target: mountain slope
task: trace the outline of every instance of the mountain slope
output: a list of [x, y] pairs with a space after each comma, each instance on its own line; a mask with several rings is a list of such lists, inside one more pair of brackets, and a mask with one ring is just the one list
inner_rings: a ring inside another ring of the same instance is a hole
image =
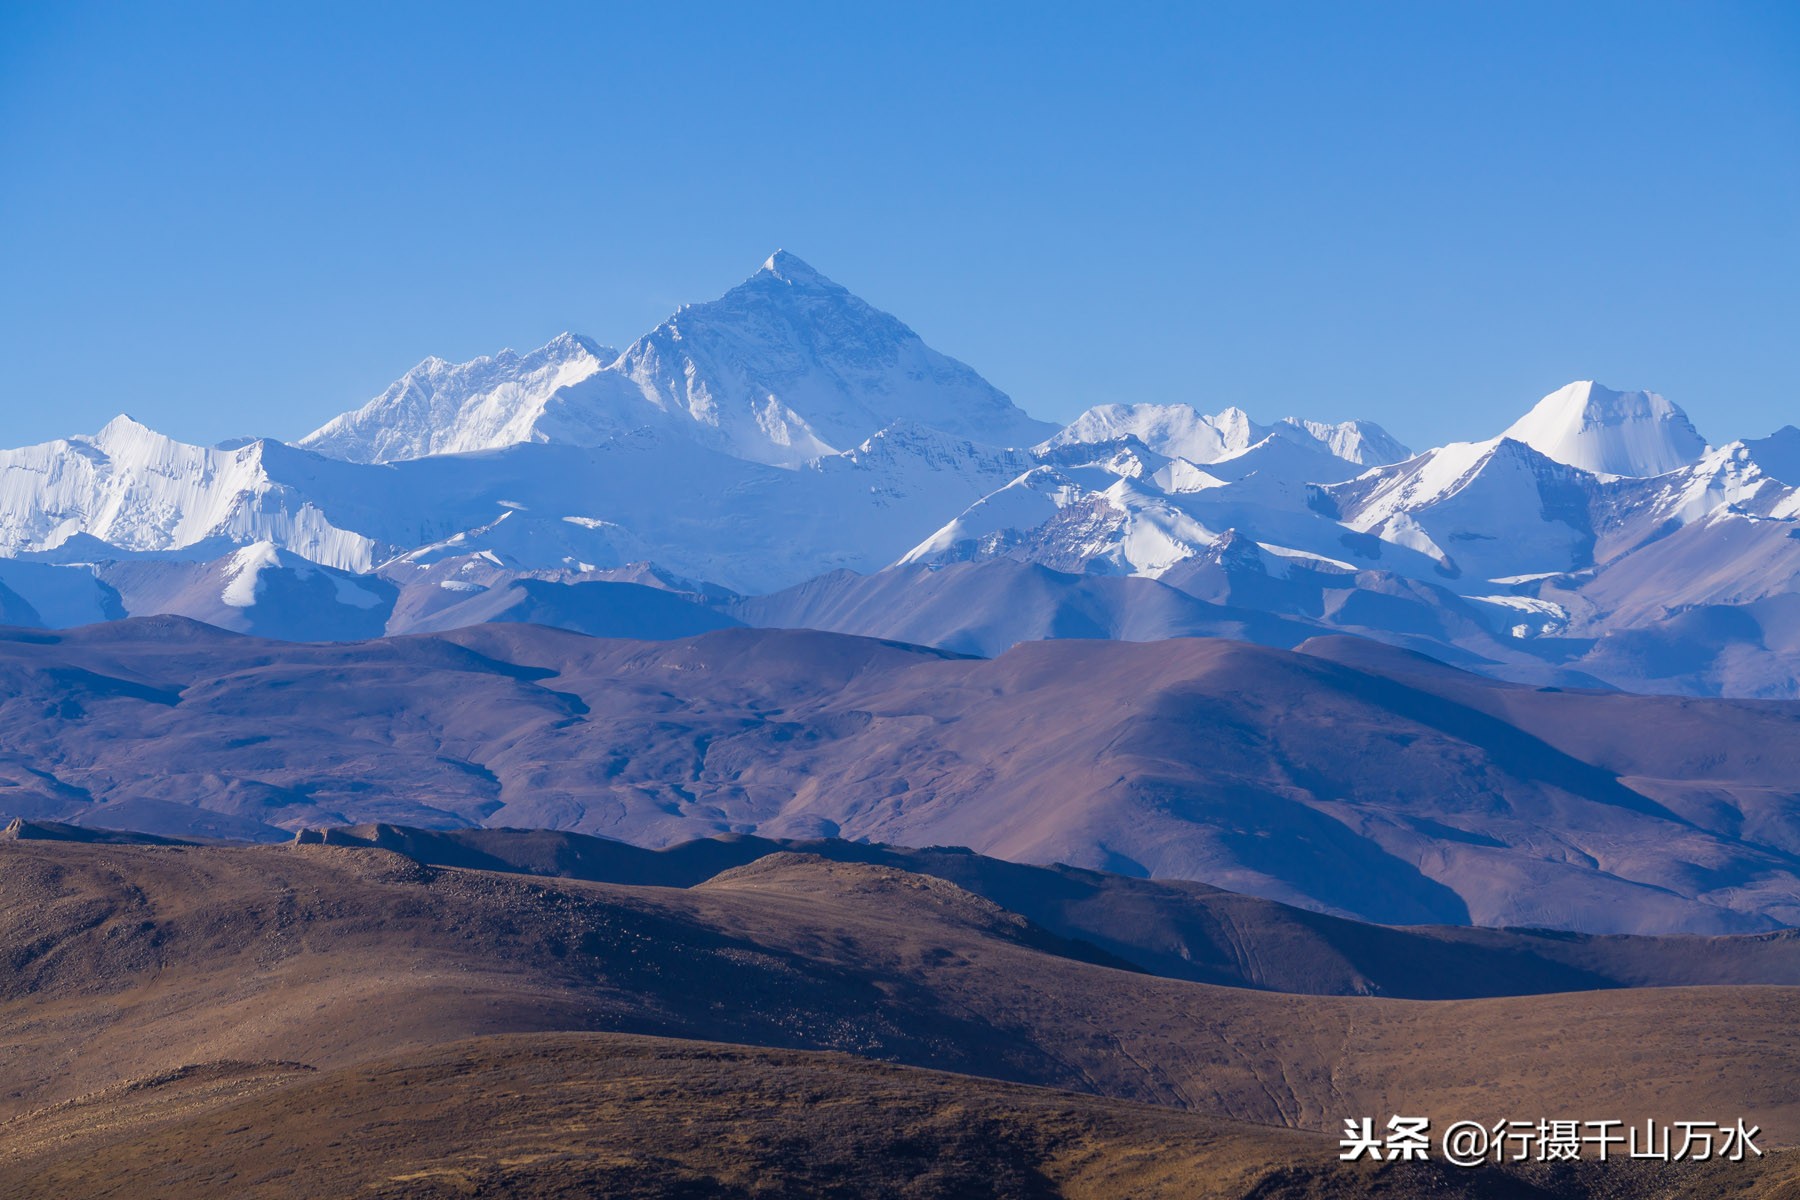
[[391, 622], [393, 633], [427, 633], [492, 622], [541, 624], [594, 636], [651, 639], [681, 638], [738, 625], [734, 619], [664, 590], [633, 583], [595, 580], [566, 584], [520, 578], [507, 584], [465, 593], [452, 593], [451, 602], [428, 612], [414, 612], [403, 622]]
[[[701, 1196], [737, 1200], [760, 1196], [981, 1196], [1001, 1200], [1149, 1198], [1235, 1200], [1262, 1179], [1281, 1189], [1328, 1186], [1340, 1197], [1455, 1200], [1482, 1192], [1445, 1168], [1406, 1163], [1336, 1166], [1330, 1139], [1121, 1102], [822, 1053], [610, 1034], [494, 1035], [376, 1057], [354, 1067], [316, 1072], [253, 1065], [212, 1067], [98, 1096], [30, 1120], [9, 1139], [15, 1164], [0, 1196], [96, 1195], [241, 1197], [242, 1179], [257, 1178], [262, 1200], [311, 1200], [318, 1195], [441, 1196], [472, 1189], [497, 1195], [648, 1200]], [[110, 1137], [95, 1137], [96, 1117], [108, 1124]], [[257, 1130], [254, 1150], [238, 1132]]]
[[299, 441], [298, 445], [332, 457], [357, 462], [382, 462], [485, 449], [531, 440], [533, 427], [554, 393], [586, 378], [618, 358], [618, 351], [566, 332], [543, 347], [522, 356], [510, 350], [456, 365], [435, 357], [426, 359], [361, 409], [341, 415]]
[[1630, 476], [1657, 476], [1695, 462], [1706, 449], [1706, 444], [1682, 410], [1659, 395], [1644, 391], [1618, 393], [1590, 381], [1579, 381], [1551, 393], [1501, 435], [1529, 445], [1550, 459], [1594, 473]]
[[[941, 878], [1023, 916], [1051, 933], [1099, 948], [1102, 956], [1168, 978], [1292, 993], [1435, 999], [1495, 997], [1624, 987], [1763, 984], [1800, 987], [1800, 931], [1717, 938], [1597, 936], [1439, 926], [1397, 928], [1353, 922], [1192, 882], [1144, 879], [1058, 865], [1044, 867], [1008, 862], [957, 848], [914, 849], [838, 840], [776, 840], [733, 834], [654, 850], [568, 832], [478, 829], [431, 831], [383, 825], [301, 832], [298, 842], [389, 850], [426, 864], [642, 886], [690, 887], [778, 852], [794, 852], [845, 863], [865, 863]], [[36, 837], [92, 837], [90, 830], [41, 826]]]
[[[1794, 430], [1709, 450], [1680, 409], [1660, 396], [1576, 382], [1545, 397], [1501, 437], [1445, 445], [1415, 456], [1370, 421], [1258, 420], [1234, 407], [1210, 416], [1179, 402], [1098, 405], [1061, 430], [1032, 419], [977, 375], [789, 253], [779, 252], [721, 299], [682, 308], [620, 354], [568, 333], [537, 350], [454, 365], [433, 358], [295, 447], [265, 440], [190, 447], [121, 417], [99, 433], [0, 454], [0, 620], [49, 628], [168, 611], [281, 638], [346, 638], [517, 614], [591, 630], [695, 629], [694, 623], [610, 625], [587, 601], [634, 564], [695, 581], [713, 608], [757, 595], [771, 625], [806, 621], [993, 652], [1022, 638], [1226, 633], [1291, 646], [1296, 626], [1357, 632], [1521, 683], [1772, 697], [1800, 696], [1800, 633], [1786, 614], [1800, 589], [1800, 491]], [[277, 560], [255, 605], [223, 603], [226, 579], [246, 553]], [[1081, 580], [996, 585], [1006, 568], [938, 584], [931, 570], [987, 563], [1028, 565]], [[1090, 582], [1135, 577], [1175, 589]], [[952, 592], [986, 609], [952, 612]]]
[[654, 1035], [777, 1049], [829, 1051], [1157, 1106], [1220, 1122], [1254, 1122], [1298, 1155], [1308, 1133], [1339, 1134], [1344, 1112], [1540, 1111], [1559, 1119], [1618, 1105], [1668, 1120], [1693, 1111], [1741, 1113], [1778, 1146], [1800, 1136], [1800, 1112], [1788, 1084], [1800, 1055], [1790, 1031], [1800, 992], [1790, 988], [1645, 989], [1438, 1003], [1277, 994], [1164, 979], [1088, 961], [1028, 921], [943, 879], [884, 867], [778, 853], [681, 891], [431, 869], [391, 852], [320, 847], [216, 848], [0, 843], [0, 951], [20, 964], [0, 994], [7, 1092], [0, 1101], [9, 1158], [92, 1134], [97, 1100], [127, 1111], [173, 1082], [273, 1083], [370, 1065], [468, 1039], [508, 1036], [521, 1062], [575, 1034]]
[[1156, 453], [1203, 466], [1238, 453], [1278, 432], [1287, 432], [1310, 441], [1329, 454], [1358, 465], [1374, 466], [1410, 458], [1410, 451], [1375, 423], [1361, 420], [1331, 423], [1288, 417], [1273, 427], [1256, 424], [1243, 410], [1232, 406], [1215, 415], [1203, 414], [1189, 404], [1106, 404], [1088, 409], [1044, 444], [1045, 449], [1110, 442], [1131, 436]]
[[93, 826], [267, 838], [295, 828], [375, 820], [442, 828], [475, 825], [564, 828], [660, 846], [722, 831], [968, 846], [997, 857], [1184, 879], [1381, 923], [1532, 925], [1602, 932], [1743, 932], [1800, 921], [1800, 827], [1793, 815], [1800, 754], [1791, 705], [1548, 691], [1504, 685], [1357, 638], [1315, 639], [1300, 654], [1209, 638], [1143, 643], [1076, 640], [1026, 643], [989, 662], [838, 634], [738, 629], [670, 642], [605, 641], [527, 625], [484, 625], [448, 634], [345, 645], [282, 645], [161, 618], [0, 641], [0, 811]]
[[181, 550], [200, 545], [231, 547], [269, 538], [317, 562], [359, 570], [371, 568], [378, 548], [375, 540], [329, 521], [309, 491], [279, 480], [268, 458], [288, 458], [286, 449], [257, 440], [229, 450], [186, 446], [121, 415], [94, 435], [0, 452], [0, 552], [9, 556], [54, 549], [83, 533], [124, 553]]
[[969, 654], [994, 656], [1021, 642], [1052, 638], [1099, 638], [1145, 642], [1174, 637], [1218, 636], [1291, 647], [1320, 631], [1316, 627], [1260, 613], [1212, 604], [1147, 578], [1067, 575], [1036, 564], [1002, 560], [951, 564], [936, 570], [907, 565], [864, 577], [841, 571], [777, 593], [737, 600], [728, 610], [752, 627], [814, 629], [916, 643]]
[[1592, 562], [1594, 537], [1588, 507], [1593, 477], [1558, 463], [1521, 442], [1504, 437], [1490, 442], [1453, 444], [1389, 467], [1379, 468], [1350, 481], [1320, 488], [1332, 515], [1348, 527], [1435, 558], [1440, 574], [1453, 579], [1493, 580], [1543, 571], [1562, 573], [1582, 569]]
[[874, 308], [786, 251], [777, 251], [751, 278], [713, 302], [685, 306], [618, 356], [569, 334], [524, 358], [507, 354], [457, 367], [430, 359], [361, 410], [338, 418], [302, 440], [302, 445], [354, 461], [388, 461], [448, 452], [494, 449], [530, 440], [593, 446], [647, 427], [750, 461], [790, 467], [849, 449], [900, 420], [977, 442], [1008, 447], [1035, 443], [1055, 428], [1030, 418], [968, 367], [929, 348], [907, 325]]

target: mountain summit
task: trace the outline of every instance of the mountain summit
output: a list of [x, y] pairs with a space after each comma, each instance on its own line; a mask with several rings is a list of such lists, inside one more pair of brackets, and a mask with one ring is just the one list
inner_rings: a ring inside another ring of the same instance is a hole
[[435, 357], [424, 360], [361, 409], [341, 415], [302, 439], [298, 444], [329, 456], [357, 462], [382, 462], [485, 449], [531, 440], [531, 430], [550, 398], [562, 389], [589, 377], [617, 358], [619, 352], [572, 333], [563, 333], [544, 346], [523, 356], [509, 350], [456, 365]]
[[1529, 445], [1551, 459], [1595, 473], [1624, 476], [1655, 476], [1694, 464], [1706, 450], [1706, 443], [1680, 408], [1660, 395], [1648, 391], [1616, 392], [1591, 381], [1577, 381], [1549, 394], [1502, 435]]
[[758, 274], [766, 273], [786, 282], [800, 286], [818, 286], [834, 288], [839, 287], [797, 256], [785, 250], [779, 249], [766, 260]]
[[175, 613], [265, 637], [359, 637], [522, 619], [617, 632], [652, 612], [617, 586], [678, 577], [683, 627], [721, 619], [891, 637], [984, 656], [1033, 638], [1233, 636], [1288, 647], [1327, 631], [1367, 635], [1519, 682], [1800, 698], [1800, 429], [1709, 450], [1685, 414], [1661, 396], [1575, 382], [1543, 398], [1501, 436], [1412, 453], [1374, 423], [1294, 416], [1264, 424], [1237, 406], [1209, 414], [1170, 395], [1132, 396], [1090, 408], [1060, 431], [1031, 418], [979, 375], [791, 253], [780, 249], [717, 300], [683, 306], [620, 353], [570, 332], [524, 354], [508, 350], [461, 364], [429, 358], [364, 407], [333, 420], [296, 447], [259, 438], [190, 447], [121, 416], [96, 434], [0, 452], [0, 623], [69, 627], [115, 616]]
[[856, 446], [895, 421], [911, 422], [984, 444], [1026, 446], [1055, 431], [1056, 426], [1032, 419], [969, 367], [932, 349], [901, 321], [865, 302], [791, 253], [778, 249], [753, 276], [715, 301], [683, 307], [619, 355], [569, 334], [524, 357], [509, 352], [459, 365], [428, 359], [364, 408], [337, 418], [300, 442], [332, 457], [364, 462], [392, 461], [533, 442], [599, 445], [649, 427], [752, 462], [791, 467]]

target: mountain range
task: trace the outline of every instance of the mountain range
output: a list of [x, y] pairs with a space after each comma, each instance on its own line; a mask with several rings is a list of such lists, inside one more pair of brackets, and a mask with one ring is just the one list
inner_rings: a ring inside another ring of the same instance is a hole
[[604, 635], [679, 636], [734, 623], [813, 627], [913, 640], [981, 655], [1041, 637], [1156, 638], [1224, 633], [1286, 648], [1328, 632], [1373, 637], [1501, 678], [1552, 686], [1778, 698], [1800, 696], [1800, 429], [1711, 447], [1677, 405], [1658, 395], [1577, 382], [1550, 393], [1496, 437], [1413, 452], [1370, 421], [1288, 417], [1264, 425], [1237, 407], [1210, 414], [1177, 396], [1093, 407], [1063, 428], [1033, 418], [977, 374], [789, 253], [780, 252], [719, 300], [684, 307], [621, 352], [570, 332], [525, 355], [508, 351], [460, 365], [429, 358], [368, 403], [291, 444], [265, 439], [191, 447], [121, 416], [95, 434], [0, 453], [0, 622], [50, 629], [165, 612], [289, 641], [364, 638], [494, 620], [537, 621]]
[[[329, 830], [276, 846], [214, 846], [21, 822], [0, 833], [0, 1160], [0, 1197], [695, 1196], [1091, 1197], [1628, 1200], [1789, 1196], [1800, 1177], [1793, 936], [1587, 939], [1484, 931], [1371, 929], [1207, 890], [840, 841], [769, 845], [720, 838], [650, 853], [571, 835], [499, 831], [435, 834], [390, 826]], [[1755, 1128], [1755, 1151], [1679, 1161], [1494, 1162], [1454, 1168], [1434, 1151], [1442, 1127], [1522, 1112], [1551, 1121], [1712, 1121]], [[1345, 1113], [1430, 1113], [1435, 1143], [1427, 1160], [1341, 1161]]]
[[1563, 691], [1496, 681], [1364, 638], [1319, 637], [1290, 652], [1218, 636], [1146, 643], [1068, 638], [1023, 643], [991, 659], [843, 634], [734, 627], [665, 641], [597, 638], [529, 623], [484, 622], [444, 633], [336, 643], [278, 643], [167, 615], [62, 632], [11, 630], [0, 636], [0, 814], [181, 837], [276, 841], [308, 828], [382, 822], [446, 831], [486, 826], [569, 830], [654, 848], [719, 834], [968, 847], [993, 857], [1211, 885], [1365, 922], [1553, 928], [1598, 933], [1753, 933], [1800, 925], [1799, 706], [1782, 702]]

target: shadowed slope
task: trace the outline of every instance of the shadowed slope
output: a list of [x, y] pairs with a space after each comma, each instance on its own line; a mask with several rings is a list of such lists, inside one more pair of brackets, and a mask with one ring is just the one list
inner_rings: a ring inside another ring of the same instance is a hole
[[1780, 988], [1657, 989], [1442, 1003], [1283, 995], [1156, 978], [1082, 960], [1094, 955], [947, 881], [874, 866], [777, 853], [684, 892], [427, 868], [390, 852], [319, 847], [214, 849], [12, 842], [0, 847], [0, 1121], [188, 1064], [296, 1062], [330, 1071], [461, 1038], [513, 1032], [616, 1031], [825, 1050], [1184, 1108], [1218, 1117], [1328, 1131], [1350, 1116], [1418, 1109], [1444, 1117], [1524, 1112], [1581, 1118], [1603, 1110], [1670, 1119], [1745, 1115], [1780, 1143], [1800, 1136], [1800, 1047], [1792, 1037], [1800, 990]]
[[1789, 1196], [1796, 1170], [1789, 1154], [1761, 1163], [1558, 1165], [1472, 1172], [1430, 1163], [1339, 1163], [1327, 1137], [1219, 1121], [1193, 1114], [816, 1054], [606, 1035], [481, 1038], [320, 1074], [225, 1063], [95, 1096], [15, 1124], [7, 1132], [0, 1198], [59, 1195], [289, 1197], [368, 1195], [390, 1200], [476, 1195], [540, 1198], [761, 1197], [1042, 1197], [1301, 1200], [1310, 1197], [1459, 1200], [1656, 1197]]
[[1356, 922], [1181, 880], [1148, 880], [1059, 865], [1040, 867], [991, 858], [960, 848], [903, 848], [830, 839], [776, 840], [740, 835], [698, 840], [656, 850], [562, 831], [485, 829], [426, 831], [382, 824], [302, 832], [301, 843], [385, 848], [428, 864], [637, 885], [687, 888], [781, 850], [795, 851], [839, 862], [874, 864], [946, 879], [1063, 937], [1084, 941], [1122, 962], [1167, 978], [1306, 994], [1375, 995], [1420, 999], [1474, 998], [1624, 987], [1736, 984], [1800, 985], [1800, 930], [1716, 938], [1611, 936], [1441, 926], [1391, 927]]
[[1374, 643], [1322, 638], [1298, 653], [1211, 639], [1139, 644], [1074, 640], [1024, 644], [991, 661], [818, 632], [734, 629], [669, 643], [602, 640], [528, 625], [498, 625], [348, 645], [293, 645], [238, 638], [174, 619], [0, 638], [0, 813], [162, 833], [277, 839], [298, 828], [373, 821], [442, 828], [474, 825], [567, 828], [657, 847], [719, 832], [966, 846], [1003, 858], [1194, 880], [1364, 920], [1706, 934], [1767, 930], [1800, 922], [1800, 705], [1562, 692], [1495, 683]]

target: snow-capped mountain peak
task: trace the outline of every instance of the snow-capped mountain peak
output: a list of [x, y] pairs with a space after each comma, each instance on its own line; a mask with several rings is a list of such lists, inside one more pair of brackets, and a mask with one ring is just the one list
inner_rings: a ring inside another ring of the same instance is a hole
[[[970, 368], [929, 348], [914, 331], [784, 250], [716, 300], [683, 306], [621, 354], [571, 331], [525, 353], [508, 350], [461, 364], [428, 357], [363, 408], [335, 419], [296, 447], [255, 439], [187, 446], [121, 414], [93, 434], [0, 453], [0, 564], [20, 558], [0, 580], [0, 620], [88, 621], [116, 612], [180, 612], [245, 632], [368, 637], [441, 609], [443, 596], [521, 576], [548, 587], [645, 561], [743, 593], [775, 592], [839, 570], [873, 572], [898, 561], [910, 572], [1000, 559], [1083, 576], [1149, 576], [1202, 601], [1446, 647], [1527, 674], [1551, 668], [1517, 656], [1588, 654], [1583, 645], [1690, 608], [1737, 606], [1733, 639], [1771, 651], [1787, 644], [1800, 570], [1800, 428], [1710, 451], [1681, 410], [1660, 396], [1577, 382], [1546, 396], [1501, 436], [1412, 454], [1374, 423], [1283, 418], [1265, 426], [1239, 406], [1208, 413], [1184, 403], [1102, 404], [1058, 431], [1030, 418]], [[1595, 680], [1632, 676], [1646, 659], [1601, 648]], [[1010, 628], [1005, 613], [968, 613], [986, 629]], [[1800, 668], [1757, 689], [1800, 686]]]
[[127, 439], [140, 439], [146, 435], [158, 436], [146, 426], [128, 414], [120, 413], [107, 422], [94, 435], [76, 438], [97, 445], [116, 444]]
[[[1215, 417], [1204, 415], [1189, 404], [1105, 404], [1088, 409], [1039, 449], [1046, 452], [1068, 446], [1108, 443], [1131, 437], [1158, 454], [1199, 464], [1205, 464], [1246, 448], [1259, 438], [1249, 436], [1254, 431], [1240, 410], [1229, 409]], [[1241, 425], [1231, 418], [1243, 417]]]
[[618, 357], [618, 351], [581, 334], [565, 331], [552, 339], [543, 349], [554, 357], [574, 357], [585, 354], [604, 363], [609, 363]]
[[381, 462], [539, 442], [598, 445], [648, 427], [691, 439], [712, 450], [755, 462], [792, 468], [854, 446], [896, 420], [908, 420], [977, 442], [1000, 446], [1028, 445], [1055, 428], [1032, 419], [970, 368], [931, 349], [904, 323], [866, 303], [788, 251], [778, 249], [750, 278], [713, 302], [685, 305], [620, 355], [576, 334], [565, 334], [526, 356], [504, 352], [457, 366], [429, 358], [362, 409], [340, 416], [300, 442], [302, 446], [352, 461]]
[[1617, 392], [1591, 381], [1576, 381], [1549, 394], [1501, 435], [1525, 443], [1551, 459], [1597, 474], [1617, 476], [1655, 476], [1696, 463], [1708, 446], [1680, 408], [1660, 395], [1647, 391]]
[[383, 462], [491, 448], [531, 439], [531, 429], [553, 394], [594, 374], [618, 358], [617, 352], [578, 334], [564, 333], [524, 356], [508, 349], [458, 365], [429, 356], [361, 409], [339, 416], [300, 440], [300, 445], [332, 457], [359, 462]]
[[1267, 428], [1253, 422], [1246, 411], [1236, 406], [1231, 406], [1208, 418], [1209, 423], [1220, 432], [1222, 444], [1226, 454], [1240, 452], [1261, 441], [1268, 433]]
[[1321, 422], [1288, 417], [1283, 422], [1300, 427], [1312, 438], [1326, 446], [1335, 456], [1360, 465], [1370, 467], [1395, 463], [1412, 457], [1412, 451], [1377, 424], [1371, 421], [1357, 419], [1336, 423]]
[[[92, 435], [0, 452], [0, 556], [43, 553], [85, 536], [122, 552], [187, 552], [197, 547], [278, 538], [283, 546], [318, 561], [355, 570], [369, 569], [374, 548], [372, 539], [333, 525], [305, 494], [271, 477], [265, 457], [271, 444], [256, 439], [228, 448], [200, 448], [165, 436], [126, 416], [119, 416]], [[301, 459], [310, 458], [275, 444], [282, 453]]]
[[783, 249], [777, 249], [763, 264], [757, 275], [766, 274], [785, 283], [803, 287], [842, 289], [835, 283], [797, 256]]
[[1095, 444], [1132, 436], [1160, 455], [1205, 465], [1241, 454], [1274, 435], [1303, 443], [1355, 464], [1366, 466], [1383, 465], [1410, 457], [1410, 451], [1373, 422], [1354, 420], [1335, 424], [1287, 417], [1270, 427], [1257, 423], [1242, 409], [1233, 405], [1214, 415], [1203, 414], [1189, 404], [1105, 404], [1088, 410], [1042, 447], [1047, 450], [1078, 444]]

